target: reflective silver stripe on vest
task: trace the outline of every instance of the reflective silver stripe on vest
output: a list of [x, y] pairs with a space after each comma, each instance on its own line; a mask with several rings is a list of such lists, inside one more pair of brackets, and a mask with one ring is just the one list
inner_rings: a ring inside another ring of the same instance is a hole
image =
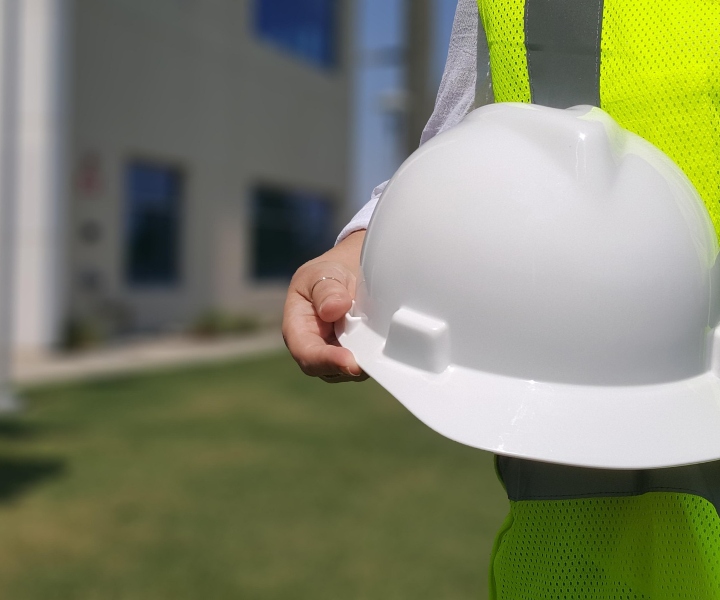
[[532, 103], [558, 108], [565, 108], [581, 104], [600, 106], [600, 45], [603, 5], [603, 0], [526, 0], [525, 11], [525, 38]]
[[638, 496], [650, 492], [663, 492], [686, 493], [701, 497], [712, 503], [720, 515], [720, 461], [680, 467], [645, 470], [608, 470], [563, 466], [521, 459], [497, 456], [497, 468], [510, 500], [516, 501], [531, 500], [559, 500], [610, 497]]

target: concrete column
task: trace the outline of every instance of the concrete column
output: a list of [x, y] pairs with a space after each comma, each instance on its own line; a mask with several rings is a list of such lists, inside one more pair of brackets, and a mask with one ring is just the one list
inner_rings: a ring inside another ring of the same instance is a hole
[[432, 16], [433, 2], [429, 0], [407, 0], [405, 5], [407, 26], [406, 37], [407, 56], [406, 61], [407, 114], [405, 146], [407, 154], [414, 152], [418, 147], [423, 129], [433, 111], [436, 92], [433, 88], [430, 68], [433, 46], [433, 20]]
[[67, 140], [67, 114], [66, 91], [69, 87], [68, 50], [68, 34], [70, 0], [20, 0], [19, 5], [19, 73], [17, 181], [14, 337], [16, 350], [25, 353], [43, 353], [58, 341], [64, 310], [65, 252], [64, 225], [67, 209], [67, 171], [65, 161], [69, 147]]

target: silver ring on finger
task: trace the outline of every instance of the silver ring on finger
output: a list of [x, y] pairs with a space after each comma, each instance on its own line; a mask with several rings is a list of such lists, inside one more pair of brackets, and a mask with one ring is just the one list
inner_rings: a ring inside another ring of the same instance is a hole
[[343, 285], [343, 282], [336, 278], [331, 276], [324, 276], [320, 278], [312, 285], [310, 293], [310, 297], [312, 297], [313, 292], [316, 286], [322, 282], [328, 280], [333, 280]]

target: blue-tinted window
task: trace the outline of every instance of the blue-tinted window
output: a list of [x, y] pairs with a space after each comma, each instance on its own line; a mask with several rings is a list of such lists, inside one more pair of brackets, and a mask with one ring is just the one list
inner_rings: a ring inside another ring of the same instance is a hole
[[255, 29], [259, 36], [321, 67], [330, 68], [336, 65], [336, 34], [337, 0], [254, 0], [255, 15]]
[[252, 247], [253, 251], [253, 276], [258, 279], [290, 278], [299, 266], [331, 248], [335, 239], [333, 207], [332, 202], [325, 197], [310, 193], [266, 187], [260, 187], [255, 190], [253, 201]]
[[178, 170], [143, 162], [133, 162], [128, 166], [126, 174], [126, 192], [125, 271], [126, 281], [132, 285], [172, 285], [178, 283], [180, 276], [180, 243], [182, 176]]

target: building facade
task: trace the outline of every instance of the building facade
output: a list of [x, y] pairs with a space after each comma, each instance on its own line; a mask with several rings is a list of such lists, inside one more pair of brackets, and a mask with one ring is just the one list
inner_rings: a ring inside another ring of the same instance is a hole
[[[265, 317], [279, 313], [289, 277], [298, 265], [329, 246], [349, 210], [347, 203], [351, 117], [351, 0], [3, 0], [16, 5], [3, 16], [20, 24], [16, 70], [3, 79], [4, 98], [13, 77], [22, 79], [15, 107], [19, 132], [4, 134], [16, 139], [19, 155], [14, 188], [3, 196], [4, 205], [15, 198], [14, 299], [12, 309], [16, 346], [26, 350], [46, 349], [59, 342], [69, 321], [93, 321], [110, 336], [135, 331], [182, 330], [208, 310]], [[36, 95], [34, 109], [25, 103]]]

